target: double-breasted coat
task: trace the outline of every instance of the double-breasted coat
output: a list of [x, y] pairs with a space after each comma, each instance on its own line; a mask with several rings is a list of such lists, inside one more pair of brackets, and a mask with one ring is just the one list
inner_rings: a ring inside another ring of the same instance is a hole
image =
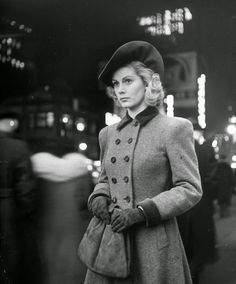
[[89, 202], [97, 195], [104, 195], [110, 197], [112, 201], [122, 208], [133, 208], [139, 205], [144, 209], [147, 224], [132, 229], [133, 241], [133, 247], [131, 273], [130, 277], [126, 279], [112, 279], [96, 274], [89, 270], [87, 272], [85, 283], [127, 283], [150, 284], [156, 283], [161, 284], [177, 284], [192, 283], [186, 258], [175, 217], [191, 208], [200, 200], [202, 193], [198, 164], [194, 148], [192, 123], [184, 118], [172, 118], [158, 112], [156, 107], [148, 107], [132, 120], [127, 114], [119, 123], [103, 128], [99, 135], [102, 166], [99, 181], [90, 197]]

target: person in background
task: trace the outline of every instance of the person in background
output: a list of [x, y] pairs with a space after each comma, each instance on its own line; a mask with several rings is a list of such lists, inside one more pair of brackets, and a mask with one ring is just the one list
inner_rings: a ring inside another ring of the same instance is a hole
[[92, 214], [87, 209], [87, 200], [92, 191], [93, 183], [91, 174], [88, 170], [88, 164], [92, 162], [85, 156], [77, 152], [69, 141], [51, 140], [46, 142], [44, 146], [42, 144], [40, 151], [31, 156], [34, 174], [37, 178], [37, 186], [39, 195], [37, 220], [38, 228], [38, 241], [40, 249], [43, 266], [43, 284], [82, 284], [85, 278], [86, 268], [79, 259], [75, 251], [84, 233]]
[[217, 168], [217, 160], [216, 162], [214, 151], [209, 140], [204, 141], [203, 130], [196, 122], [194, 125], [194, 130], [195, 148], [198, 160], [203, 192], [203, 196], [198, 204], [187, 212], [177, 217], [180, 232], [188, 260], [193, 281], [194, 284], [199, 283], [199, 279], [202, 271], [207, 263], [211, 263], [217, 261], [216, 238], [216, 233], [213, 215], [214, 215], [214, 205], [213, 203], [217, 196], [217, 176], [216, 172]]
[[218, 162], [217, 174], [218, 184], [218, 191], [217, 200], [219, 207], [219, 212], [220, 218], [228, 217], [230, 214], [230, 208], [232, 196], [233, 196], [234, 188], [233, 172], [228, 162], [227, 161], [227, 157], [226, 155], [222, 153]]
[[32, 216], [35, 208], [35, 183], [30, 157], [30, 152], [28, 146], [25, 142], [12, 137], [14, 132], [18, 128], [19, 118], [17, 113], [2, 111], [0, 114], [0, 202], [0, 252], [2, 264], [5, 268], [5, 277], [6, 283], [18, 284], [20, 283], [25, 284], [40, 283], [40, 262], [37, 247]]
[[[91, 213], [111, 225], [113, 232], [129, 232], [131, 237], [131, 273], [126, 279], [112, 278], [97, 274], [88, 269], [85, 280], [85, 284], [100, 283], [144, 283], [175, 284], [191, 283], [191, 278], [187, 261], [176, 221], [176, 217], [193, 207], [201, 199], [202, 191], [193, 138], [193, 128], [191, 122], [183, 118], [177, 118], [169, 117], [159, 111], [162, 105], [164, 93], [161, 81], [163, 77], [164, 67], [162, 56], [154, 46], [147, 42], [141, 41], [131, 41], [118, 48], [102, 71], [99, 77], [101, 81], [113, 91], [114, 97], [127, 112], [120, 122], [104, 128], [100, 131], [99, 140], [101, 151], [101, 174], [93, 192], [89, 198], [88, 203]], [[112, 202], [121, 209], [110, 216], [107, 206]]]

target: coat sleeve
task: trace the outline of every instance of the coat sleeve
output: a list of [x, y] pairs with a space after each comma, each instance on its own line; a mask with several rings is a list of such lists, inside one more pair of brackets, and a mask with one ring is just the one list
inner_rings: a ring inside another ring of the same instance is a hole
[[105, 164], [106, 149], [108, 141], [108, 127], [105, 127], [100, 131], [99, 136], [100, 155], [101, 167], [101, 171], [99, 177], [98, 182], [95, 186], [93, 193], [89, 196], [88, 203], [88, 207], [90, 208], [91, 203], [94, 198], [101, 195], [110, 198], [110, 190], [108, 180], [108, 178], [106, 174], [105, 167], [104, 162]]
[[194, 147], [193, 130], [191, 122], [185, 119], [176, 119], [176, 123], [169, 126], [166, 143], [166, 151], [172, 174], [172, 186], [169, 190], [165, 191], [150, 199], [146, 199], [139, 204], [144, 210], [146, 214], [146, 218], [150, 224], [157, 224], [161, 220], [165, 220], [179, 215], [190, 209], [192, 207], [201, 199], [202, 194], [201, 181], [198, 167], [198, 163]]

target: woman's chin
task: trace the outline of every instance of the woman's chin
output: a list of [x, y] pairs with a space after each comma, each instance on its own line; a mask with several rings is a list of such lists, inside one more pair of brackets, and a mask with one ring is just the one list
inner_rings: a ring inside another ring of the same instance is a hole
[[128, 102], [120, 102], [121, 107], [125, 108], [129, 108], [133, 106]]

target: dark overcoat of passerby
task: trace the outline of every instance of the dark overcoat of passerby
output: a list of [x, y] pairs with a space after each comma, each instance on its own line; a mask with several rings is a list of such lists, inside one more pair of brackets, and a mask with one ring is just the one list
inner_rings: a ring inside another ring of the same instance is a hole
[[[112, 230], [116, 232], [130, 232], [132, 246], [130, 275], [125, 279], [103, 276], [88, 270], [85, 282], [90, 284], [125, 283], [149, 284], [153, 283], [168, 284], [175, 284], [191, 283], [191, 278], [187, 261], [175, 217], [194, 206], [201, 198], [202, 193], [196, 155], [194, 149], [192, 124], [187, 119], [170, 117], [160, 113], [157, 106], [161, 105], [163, 97], [163, 91], [160, 79], [163, 73], [163, 62], [161, 56], [154, 46], [146, 42], [134, 41], [121, 46], [115, 53], [101, 74], [100, 79], [108, 86], [112, 86], [115, 93], [116, 98], [122, 106], [127, 109], [127, 113], [119, 123], [103, 128], [100, 133], [99, 138], [101, 153], [102, 169], [99, 180], [89, 200], [89, 206], [94, 215], [111, 224]], [[110, 201], [121, 208], [111, 218], [107, 210]]]
[[[84, 264], [80, 262], [76, 252], [77, 247], [85, 231], [91, 216], [87, 207], [87, 199], [93, 188], [93, 183], [91, 175], [87, 168], [86, 157], [76, 152], [65, 154], [66, 149], [62, 149], [58, 142], [55, 146], [52, 142], [50, 147], [46, 147], [43, 149], [51, 152], [40, 152], [31, 156], [34, 172], [37, 177], [37, 186], [39, 195], [37, 220], [38, 226], [38, 241], [40, 249], [43, 266], [43, 284], [83, 284], [86, 271]], [[57, 151], [65, 155], [57, 156], [51, 153]]]
[[213, 216], [214, 212], [213, 202], [217, 196], [217, 182], [216, 175], [217, 163], [214, 155], [214, 151], [209, 140], [200, 145], [197, 140], [195, 142], [195, 148], [198, 159], [203, 191], [203, 196], [198, 204], [187, 212], [178, 217], [178, 223], [186, 254], [188, 259], [194, 284], [198, 283], [200, 274], [207, 263], [211, 263], [217, 260], [216, 237], [215, 225]]
[[40, 264], [38, 256], [37, 245], [35, 239], [35, 233], [33, 224], [32, 215], [34, 208], [35, 191], [34, 182], [30, 158], [30, 153], [27, 144], [23, 141], [12, 138], [11, 135], [15, 128], [17, 123], [16, 114], [3, 112], [0, 115], [0, 204], [0, 252], [2, 259], [2, 265], [5, 267], [7, 278], [9, 278], [9, 283], [21, 283], [23, 284], [40, 283]]
[[232, 195], [233, 195], [234, 187], [233, 172], [229, 164], [226, 159], [226, 155], [222, 154], [221, 155], [218, 163], [217, 172], [217, 185], [218, 189], [217, 202], [218, 202], [219, 208], [220, 217], [226, 217], [230, 215], [229, 207], [230, 207]]

